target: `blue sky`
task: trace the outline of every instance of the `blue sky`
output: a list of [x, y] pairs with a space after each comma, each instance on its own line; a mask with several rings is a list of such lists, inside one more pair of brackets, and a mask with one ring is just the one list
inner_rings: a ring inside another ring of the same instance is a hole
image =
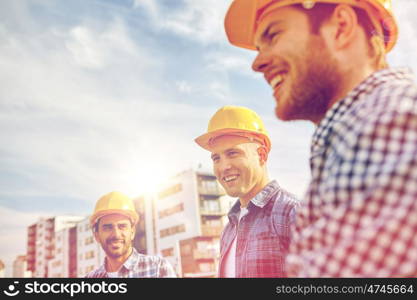
[[[95, 201], [102, 195], [113, 190], [120, 190], [133, 197], [149, 190], [164, 179], [181, 171], [202, 164], [204, 169], [211, 169], [209, 154], [194, 144], [193, 139], [205, 131], [208, 120], [219, 107], [229, 104], [248, 106], [258, 112], [265, 121], [273, 142], [269, 165], [271, 175], [284, 187], [301, 197], [309, 179], [308, 159], [309, 143], [314, 127], [306, 122], [284, 123], [276, 119], [273, 113], [274, 103], [271, 90], [260, 75], [252, 72], [250, 66], [255, 53], [233, 47], [227, 43], [223, 28], [223, 17], [231, 0], [138, 0], [112, 1], [2, 0], [0, 4], [0, 130], [2, 142], [0, 146], [0, 258], [9, 265], [16, 256], [26, 251], [26, 228], [40, 217], [61, 214], [87, 215], [92, 211]], [[414, 56], [417, 46], [417, 0], [396, 0], [394, 8], [399, 20], [400, 30], [399, 43], [388, 57], [392, 66], [408, 66], [417, 72], [417, 61]]]

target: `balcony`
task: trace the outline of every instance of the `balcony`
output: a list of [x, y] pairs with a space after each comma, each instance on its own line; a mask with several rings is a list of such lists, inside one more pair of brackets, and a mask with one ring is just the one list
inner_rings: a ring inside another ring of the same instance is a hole
[[223, 228], [224, 227], [218, 226], [202, 225], [202, 235], [205, 236], [213, 236], [217, 237], [221, 235]]
[[199, 193], [205, 195], [212, 195], [221, 196], [225, 194], [224, 190], [223, 190], [220, 188], [213, 188], [201, 186], [199, 186], [198, 189]]

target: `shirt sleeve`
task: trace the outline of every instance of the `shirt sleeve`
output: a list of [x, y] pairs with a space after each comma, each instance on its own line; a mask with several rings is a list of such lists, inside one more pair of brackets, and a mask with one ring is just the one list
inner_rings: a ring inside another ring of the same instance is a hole
[[159, 269], [159, 277], [164, 278], [176, 278], [177, 276], [172, 266], [165, 258], [161, 258]]

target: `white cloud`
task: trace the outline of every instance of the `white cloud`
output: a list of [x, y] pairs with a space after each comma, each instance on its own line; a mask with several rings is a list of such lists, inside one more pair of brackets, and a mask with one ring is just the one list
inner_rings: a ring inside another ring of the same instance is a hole
[[194, 40], [206, 43], [224, 42], [226, 39], [223, 27], [224, 21], [224, 16], [231, 1], [217, 0], [184, 0], [181, 9], [170, 10], [170, 8], [165, 10], [155, 1], [148, 0], [144, 1], [138, 0], [134, 0], [134, 8], [143, 7], [149, 11], [153, 21], [153, 25], [161, 29], [171, 31]]
[[156, 16], [158, 13], [158, 6], [156, 0], [134, 0], [133, 3], [133, 7], [136, 8], [144, 7], [146, 9], [150, 12], [152, 16]]
[[76, 26], [70, 30], [68, 37], [65, 43], [66, 47], [71, 53], [76, 63], [83, 67], [97, 69], [103, 68], [110, 65], [115, 58], [125, 55], [133, 57], [140, 51], [128, 36], [124, 24], [119, 20], [117, 20], [112, 22], [110, 27], [103, 30], [98, 31], [83, 25]]
[[190, 83], [184, 80], [180, 80], [182, 81], [176, 81], [175, 84], [179, 91], [182, 93], [188, 94], [191, 93], [193, 88], [192, 87]]
[[413, 69], [415, 74], [417, 75], [417, 60], [409, 58], [416, 56], [415, 55], [417, 47], [417, 20], [415, 17], [415, 13], [417, 10], [417, 1], [413, 0], [398, 0], [393, 3], [394, 12], [399, 28], [399, 35], [397, 44], [388, 56], [389, 60], [393, 66], [407, 66]]
[[[42, 33], [28, 31], [24, 34], [18, 34], [5, 27], [0, 27], [0, 78], [3, 83], [0, 92], [1, 101], [0, 123], [3, 130], [0, 150], [8, 155], [2, 156], [2, 167], [9, 166], [14, 172], [32, 184], [21, 191], [8, 186], [0, 193], [3, 197], [8, 195], [58, 197], [62, 195], [95, 201], [98, 194], [114, 189], [125, 190], [133, 195], [147, 185], [139, 180], [144, 178], [143, 174], [162, 169], [169, 175], [182, 169], [182, 161], [172, 162], [166, 154], [167, 149], [178, 149], [180, 153], [185, 153], [187, 147], [193, 144], [189, 129], [194, 127], [190, 125], [201, 112], [201, 108], [173, 103], [175, 95], [166, 95], [160, 85], [163, 59], [155, 60], [131, 38], [125, 24], [119, 19], [106, 21], [106, 26], [84, 23], [68, 28], [45, 28]], [[192, 92], [191, 83], [179, 82], [180, 91], [187, 93]], [[190, 163], [196, 154], [183, 154]], [[168, 131], [169, 123], [175, 124], [175, 132]], [[190, 140], [184, 148], [180, 146]], [[185, 120], [176, 123], [177, 118]], [[170, 157], [179, 157], [178, 153]]]
[[254, 79], [258, 79], [262, 76], [260, 74], [253, 71], [251, 67], [254, 57], [255, 59], [256, 52], [252, 51], [243, 50], [231, 48], [220, 52], [208, 52], [204, 58], [206, 62], [206, 67], [209, 71], [233, 73], [234, 74], [241, 74], [249, 77]]

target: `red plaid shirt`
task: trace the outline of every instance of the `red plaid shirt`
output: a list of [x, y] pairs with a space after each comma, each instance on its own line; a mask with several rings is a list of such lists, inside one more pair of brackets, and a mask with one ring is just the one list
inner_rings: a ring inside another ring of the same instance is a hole
[[221, 239], [219, 276], [224, 277], [225, 256], [229, 250], [234, 239], [237, 238], [235, 266], [236, 268], [236, 277], [240, 278], [245, 277], [285, 277], [284, 268], [284, 260], [288, 247], [290, 238], [289, 231], [290, 224], [294, 221], [295, 209], [298, 205], [298, 201], [292, 195], [280, 188], [276, 181], [272, 181], [260, 192], [252, 199], [248, 205], [248, 213], [240, 221], [238, 226], [238, 219], [240, 212], [240, 203], [238, 200], [228, 214], [229, 222], [223, 231]]
[[[139, 253], [133, 248], [132, 253], [122, 266], [118, 272], [118, 278], [145, 278], [149, 277], [153, 278], [176, 277], [176, 275], [172, 267], [167, 260], [161, 257], [157, 256], [144, 255]], [[105, 266], [105, 260], [102, 265], [97, 269], [91, 272], [86, 275], [87, 278], [109, 278]]]

